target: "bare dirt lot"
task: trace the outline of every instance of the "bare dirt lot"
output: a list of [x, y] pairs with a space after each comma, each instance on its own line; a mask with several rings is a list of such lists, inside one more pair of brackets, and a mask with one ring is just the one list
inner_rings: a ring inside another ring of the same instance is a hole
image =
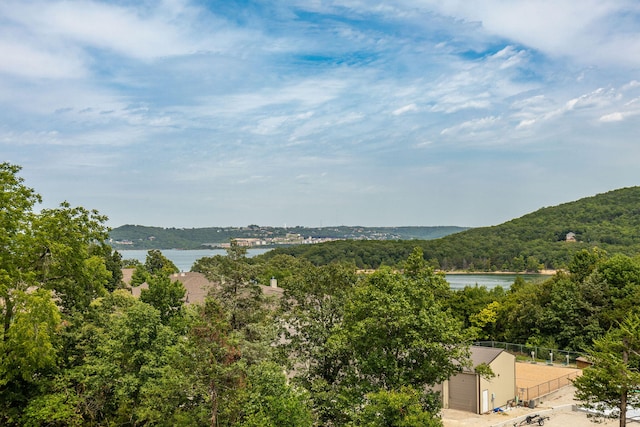
[[523, 363], [516, 363], [516, 386], [519, 388], [527, 388], [558, 379], [562, 377], [578, 375], [582, 372], [580, 369], [555, 365], [551, 366], [539, 363], [535, 364], [522, 362]]
[[[618, 426], [619, 420], [607, 420], [603, 423], [594, 424], [585, 412], [576, 411], [575, 407], [577, 403], [574, 399], [574, 387], [569, 385], [547, 395], [536, 399], [536, 408], [529, 408], [520, 406], [513, 408], [508, 408], [503, 412], [498, 412], [482, 415], [478, 415], [462, 411], [447, 409], [442, 409], [442, 419], [445, 427], [460, 427], [467, 426], [490, 427], [510, 427], [516, 425], [528, 415], [533, 415], [537, 414], [550, 419], [544, 419], [544, 425], [555, 426], [587, 427], [602, 426]], [[549, 366], [542, 364], [516, 363], [516, 382], [518, 388], [527, 388], [552, 381], [568, 374], [575, 374], [578, 369], [555, 366]]]
[[516, 363], [516, 385], [520, 400], [525, 401], [532, 399], [536, 399], [541, 396], [547, 395], [553, 391], [571, 384], [571, 380], [581, 374], [581, 370], [579, 369], [555, 365], [551, 366], [543, 364], [521, 363]]

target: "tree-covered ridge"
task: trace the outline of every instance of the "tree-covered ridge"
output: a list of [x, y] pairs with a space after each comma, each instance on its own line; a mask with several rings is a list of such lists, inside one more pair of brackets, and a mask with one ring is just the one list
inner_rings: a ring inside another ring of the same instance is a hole
[[[382, 265], [398, 265], [410, 252], [412, 247], [418, 245], [423, 249], [426, 259], [435, 267], [447, 270], [503, 271], [536, 271], [542, 268], [556, 269], [565, 267], [577, 251], [598, 246], [612, 253], [632, 255], [640, 253], [640, 187], [630, 187], [609, 192], [552, 207], [547, 207], [500, 225], [471, 229], [431, 241], [359, 242], [352, 241], [332, 242], [306, 247], [279, 248], [265, 255], [267, 257], [282, 253], [303, 257], [318, 265], [338, 261], [352, 262], [360, 268], [376, 268]], [[574, 235], [575, 241], [566, 241], [568, 236]]]
[[[111, 244], [118, 249], [195, 249], [227, 243], [234, 239], [261, 239], [269, 245], [269, 239], [283, 239], [289, 236], [299, 236], [304, 239], [376, 240], [412, 240], [416, 239], [427, 240], [438, 238], [465, 230], [469, 227], [447, 226], [419, 226], [385, 227], [340, 226], [330, 227], [276, 227], [252, 225], [245, 227], [172, 228], [153, 227], [138, 225], [124, 225], [113, 229], [110, 233]], [[281, 241], [273, 244], [285, 243]]]

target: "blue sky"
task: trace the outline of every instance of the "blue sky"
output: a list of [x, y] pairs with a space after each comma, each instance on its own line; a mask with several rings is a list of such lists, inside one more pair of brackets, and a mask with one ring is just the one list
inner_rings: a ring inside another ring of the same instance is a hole
[[473, 0], [403, 0], [384, 2], [362, 0], [196, 1], [110, 1], [2, 0], [0, 8], [0, 159], [22, 166], [25, 183], [43, 195], [45, 208], [64, 201], [98, 210], [110, 218], [109, 225], [138, 224], [171, 227], [237, 226], [250, 224], [322, 226], [337, 225], [446, 225], [479, 226], [498, 224], [537, 209], [640, 183], [640, 3], [635, 0]]

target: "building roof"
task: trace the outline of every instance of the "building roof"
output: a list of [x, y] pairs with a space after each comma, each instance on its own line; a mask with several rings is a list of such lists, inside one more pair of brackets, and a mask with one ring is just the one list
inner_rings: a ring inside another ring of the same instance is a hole
[[499, 348], [476, 346], [471, 346], [471, 360], [474, 367], [484, 363], [488, 365], [500, 355], [500, 354], [506, 350]]
[[180, 281], [186, 289], [186, 301], [189, 303], [199, 303], [204, 301], [208, 293], [211, 288], [217, 286], [217, 284], [208, 280], [202, 273], [192, 272], [182, 272], [171, 275], [169, 279]]
[[[200, 303], [204, 301], [208, 293], [211, 288], [217, 286], [217, 283], [209, 281], [202, 273], [194, 272], [183, 272], [170, 275], [172, 281], [178, 281], [182, 283], [186, 291], [185, 298], [185, 302], [190, 303]], [[278, 297], [282, 295], [283, 289], [278, 287], [274, 288], [270, 286], [259, 285], [265, 295]], [[131, 280], [134, 269], [123, 269], [123, 280], [126, 285], [130, 287]], [[139, 286], [130, 288], [133, 296], [139, 297], [142, 289], [148, 289], [147, 283], [144, 283]]]

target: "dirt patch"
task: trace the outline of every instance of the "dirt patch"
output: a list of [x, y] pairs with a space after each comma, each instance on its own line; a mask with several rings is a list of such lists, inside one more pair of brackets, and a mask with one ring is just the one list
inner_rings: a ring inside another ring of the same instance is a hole
[[529, 388], [535, 386], [564, 377], [570, 377], [572, 378], [581, 374], [581, 369], [553, 365], [553, 366], [537, 363], [518, 362], [520, 363], [516, 363], [516, 385], [518, 389], [523, 388]]

